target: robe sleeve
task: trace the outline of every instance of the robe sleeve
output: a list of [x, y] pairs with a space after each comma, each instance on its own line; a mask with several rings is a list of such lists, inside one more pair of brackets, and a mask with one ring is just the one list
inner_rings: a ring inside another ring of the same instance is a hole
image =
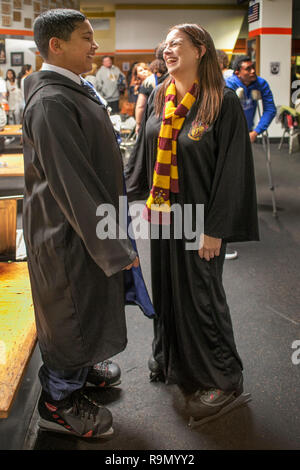
[[263, 79], [260, 89], [263, 105], [263, 113], [259, 122], [254, 130], [259, 134], [260, 134], [267, 130], [276, 115], [276, 106], [275, 106], [272, 92], [267, 82]]
[[245, 116], [237, 96], [230, 90], [226, 90], [221, 111], [215, 125], [215, 135], [218, 151], [216, 165], [209, 202], [204, 224], [204, 233], [210, 236], [222, 239], [226, 242], [254, 241], [259, 240], [258, 227], [256, 191], [252, 150]]
[[[60, 209], [74, 230], [82, 240], [90, 255], [107, 276], [111, 276], [131, 264], [137, 255], [126, 235], [124, 239], [110, 237], [101, 240], [97, 235], [96, 229], [99, 218], [96, 214], [98, 207], [102, 204], [109, 204], [115, 206], [103, 183], [86, 157], [91, 153], [83, 131], [80, 127], [76, 117], [65, 103], [52, 99], [42, 99], [28, 111], [25, 124], [28, 137], [34, 147], [44, 173], [51, 192]], [[112, 221], [115, 225], [117, 235], [119, 227], [115, 217]], [[103, 175], [104, 182], [107, 175]], [[114, 214], [112, 210], [112, 219]]]

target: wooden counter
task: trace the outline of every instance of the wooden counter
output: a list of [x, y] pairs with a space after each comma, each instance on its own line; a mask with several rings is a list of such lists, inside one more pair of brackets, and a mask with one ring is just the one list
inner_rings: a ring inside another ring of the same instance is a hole
[[[24, 176], [24, 163], [23, 154], [1, 154], [0, 157], [0, 177], [9, 177]], [[1, 164], [5, 163], [5, 166], [2, 166]]]
[[13, 136], [22, 136], [22, 125], [18, 124], [14, 125], [6, 125], [2, 131], [0, 131], [0, 137], [2, 136], [6, 137]]
[[33, 305], [28, 270], [26, 262], [14, 262], [12, 263], [0, 263], [0, 418], [7, 418], [23, 376], [27, 364], [35, 347], [36, 341], [36, 330], [34, 316]]

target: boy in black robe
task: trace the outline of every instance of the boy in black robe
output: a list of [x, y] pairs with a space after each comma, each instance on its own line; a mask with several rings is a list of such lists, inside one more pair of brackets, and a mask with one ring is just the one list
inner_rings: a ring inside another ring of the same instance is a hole
[[127, 236], [102, 238], [97, 235], [99, 218], [96, 211], [104, 202], [112, 208], [112, 219], [119, 234], [118, 215], [119, 196], [123, 195], [122, 159], [113, 128], [106, 110], [93, 90], [89, 93], [88, 85], [82, 82], [80, 74], [89, 71], [98, 45], [94, 42], [92, 26], [80, 12], [72, 10], [51, 10], [39, 16], [34, 25], [34, 38], [45, 62], [41, 72], [33, 73], [25, 82], [26, 105], [23, 124], [25, 178], [25, 189], [23, 223], [39, 344], [44, 362], [39, 374], [43, 390], [39, 401], [40, 427], [87, 437], [99, 437], [112, 433], [112, 417], [110, 412], [95, 401], [95, 397], [85, 386], [86, 381], [101, 386], [112, 385], [118, 382], [120, 373], [117, 365], [105, 360], [123, 350], [127, 342], [124, 309], [124, 286], [122, 270], [138, 266], [137, 254]]

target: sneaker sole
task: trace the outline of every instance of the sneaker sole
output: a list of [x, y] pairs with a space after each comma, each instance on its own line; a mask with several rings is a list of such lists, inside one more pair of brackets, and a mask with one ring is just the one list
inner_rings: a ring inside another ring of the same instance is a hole
[[111, 436], [114, 432], [113, 428], [112, 427], [108, 430], [100, 435], [88, 437], [69, 430], [68, 430], [62, 426], [56, 423], [48, 421], [42, 418], [40, 418], [38, 422], [38, 425], [41, 430], [48, 431], [56, 432], [64, 434], [72, 435], [83, 438], [92, 439], [105, 438]]
[[121, 384], [121, 380], [120, 379], [115, 382], [107, 385], [95, 385], [94, 383], [87, 381], [86, 384], [89, 385], [99, 388], [104, 389], [111, 388], [117, 386]]
[[223, 415], [231, 411], [236, 408], [237, 408], [250, 401], [251, 401], [252, 398], [250, 393], [243, 393], [240, 395], [233, 401], [223, 408], [217, 413], [215, 414], [198, 420], [192, 417], [191, 416], [188, 425], [192, 429], [199, 427], [218, 418]]

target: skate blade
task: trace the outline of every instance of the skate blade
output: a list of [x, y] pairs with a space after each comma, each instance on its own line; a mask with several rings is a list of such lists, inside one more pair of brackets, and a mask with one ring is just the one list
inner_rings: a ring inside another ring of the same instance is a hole
[[250, 393], [244, 393], [240, 395], [236, 398], [236, 399], [223, 408], [217, 413], [215, 414], [198, 420], [192, 417], [191, 416], [188, 425], [192, 429], [199, 427], [211, 421], [212, 421], [225, 414], [236, 408], [237, 408], [250, 401], [251, 401], [252, 398]]
[[[85, 436], [79, 434], [71, 431], [58, 424], [50, 422], [41, 418], [38, 422], [38, 424], [39, 428], [43, 431], [55, 432], [63, 434], [66, 434], [74, 436], [81, 438], [85, 438]], [[99, 439], [109, 437], [113, 435], [114, 433], [113, 427], [110, 427], [107, 431], [102, 433], [101, 435], [97, 436], [88, 437], [87, 439]]]

